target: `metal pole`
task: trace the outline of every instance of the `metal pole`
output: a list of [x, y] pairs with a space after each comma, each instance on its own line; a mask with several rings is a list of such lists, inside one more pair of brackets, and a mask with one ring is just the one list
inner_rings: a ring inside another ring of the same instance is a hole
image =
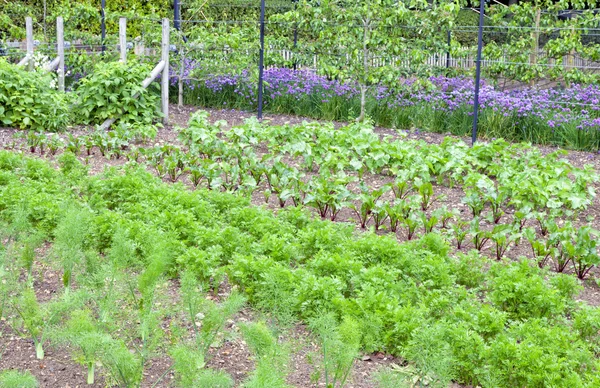
[[265, 18], [265, 0], [261, 0], [260, 21], [260, 39], [259, 62], [259, 67], [258, 90], [258, 108], [257, 117], [260, 121], [262, 119], [263, 101], [263, 81], [264, 59], [264, 46], [265, 24], [264, 20]]
[[180, 31], [180, 25], [181, 17], [180, 12], [181, 12], [180, 8], [180, 4], [179, 0], [174, 0], [174, 26], [177, 31]]
[[446, 68], [449, 68], [450, 66], [450, 59], [451, 41], [451, 31], [452, 30], [448, 29], [447, 34], [447, 44], [446, 63]]
[[[294, 36], [293, 53], [294, 57], [293, 68], [295, 71], [297, 68], [296, 50], [297, 46], [298, 34], [297, 23], [294, 23]], [[297, 7], [297, 4], [298, 0], [294, 0], [294, 8], [296, 11]]]
[[101, 0], [101, 35], [102, 53], [106, 52], [105, 51], [106, 27], [105, 8], [106, 4], [106, 0]]
[[478, 43], [476, 65], [475, 93], [474, 100], [473, 122], [472, 133], [472, 144], [473, 146], [477, 139], [479, 100], [480, 79], [481, 73], [481, 64], [483, 27], [484, 21], [484, 8], [485, 0], [480, 0], [480, 13], [478, 33]]

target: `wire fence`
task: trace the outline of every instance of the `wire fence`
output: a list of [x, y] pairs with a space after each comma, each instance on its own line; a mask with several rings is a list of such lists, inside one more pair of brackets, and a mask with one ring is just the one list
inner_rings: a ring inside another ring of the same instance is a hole
[[[263, 69], [269, 72], [266, 87], [270, 90], [269, 99], [280, 94], [284, 84], [307, 89], [310, 82], [319, 83], [319, 87], [340, 90], [339, 97], [357, 96], [361, 82], [367, 79], [373, 98], [389, 95], [399, 79], [405, 87], [413, 79], [443, 76], [471, 79], [479, 62], [485, 85], [495, 84], [495, 91], [518, 92], [521, 104], [536, 104], [536, 97], [531, 97], [528, 90], [532, 88], [554, 90], [588, 79], [600, 79], [600, 25], [581, 27], [550, 26], [482, 25], [482, 57], [477, 58], [477, 39], [479, 25], [438, 26], [437, 30], [425, 30], [432, 36], [424, 36], [420, 25], [389, 25], [373, 19], [367, 28], [398, 39], [402, 48], [370, 46], [368, 50], [356, 49], [343, 44], [349, 39], [319, 41], [319, 32], [305, 22], [266, 18], [263, 23], [258, 19], [225, 19], [207, 18], [200, 12], [196, 17], [180, 20], [180, 31], [172, 30], [170, 76], [173, 87], [183, 88], [184, 93], [196, 88], [221, 93], [226, 89], [251, 100], [256, 99], [261, 53], [263, 58]], [[120, 51], [119, 38], [115, 30], [121, 17], [127, 17], [128, 31], [126, 43], [128, 51], [147, 61], [155, 61], [160, 55], [161, 18], [114, 14], [107, 14], [104, 20], [109, 32], [103, 37], [96, 31], [82, 31], [79, 25], [85, 21], [66, 23], [65, 36], [68, 67], [80, 78], [98, 61], [115, 59]], [[564, 93], [552, 95], [552, 100], [545, 105], [549, 108], [567, 107], [600, 111], [597, 99], [581, 100]], [[336, 29], [359, 41], [366, 26], [357, 22], [319, 21], [320, 28]], [[10, 39], [0, 43], [0, 54], [17, 63], [25, 54], [25, 41]], [[55, 43], [45, 27], [44, 32], [35, 36], [48, 40], [35, 42], [36, 51], [51, 55]], [[569, 36], [575, 36], [581, 44], [571, 49], [556, 48], [554, 42]], [[445, 89], [435, 92], [435, 99], [458, 100], [456, 91]], [[479, 84], [475, 83], [458, 90], [469, 95], [460, 101], [466, 103]], [[302, 75], [292, 76], [283, 70], [299, 71]], [[337, 96], [328, 94], [319, 101], [325, 101]], [[90, 22], [102, 23], [99, 16]], [[263, 32], [264, 45], [261, 44], [261, 28]], [[388, 104], [402, 104], [388, 99]]]

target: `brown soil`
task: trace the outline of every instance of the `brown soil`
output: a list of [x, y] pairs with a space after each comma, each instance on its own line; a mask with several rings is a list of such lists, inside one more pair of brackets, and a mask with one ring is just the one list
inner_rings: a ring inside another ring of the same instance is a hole
[[[45, 360], [36, 360], [32, 341], [22, 338], [12, 330], [6, 321], [0, 321], [0, 370], [9, 369], [29, 370], [37, 377], [42, 387], [85, 387], [86, 370], [72, 360], [68, 349], [47, 347]], [[243, 310], [227, 327], [228, 333], [218, 347], [211, 349], [211, 357], [208, 362], [208, 366], [228, 372], [236, 380], [236, 386], [244, 380], [254, 368], [254, 362], [248, 348], [238, 331], [237, 324], [257, 320], [257, 313], [250, 310]], [[310, 377], [314, 369], [309, 360], [318, 348], [310, 335], [302, 325], [296, 325], [282, 334], [282, 339], [293, 344], [294, 351], [289, 362], [288, 384], [298, 387], [314, 387]], [[351, 383], [347, 387], [359, 388], [374, 387], [373, 373], [383, 367], [403, 362], [388, 355], [374, 354], [363, 357], [355, 362]], [[40, 263], [36, 263], [34, 283], [39, 300], [48, 300], [62, 288], [60, 273]], [[173, 127], [186, 125], [190, 114], [199, 108], [190, 106], [179, 107], [171, 106], [171, 124], [160, 130], [153, 144], [178, 143]], [[433, 207], [446, 206], [459, 209], [462, 214], [469, 214], [469, 210], [462, 202], [463, 193], [461, 189], [436, 186], [435, 192], [443, 196]], [[151, 387], [171, 366], [168, 356], [152, 359], [145, 370], [143, 387]], [[600, 271], [595, 268], [588, 280], [582, 282], [584, 289], [577, 298], [594, 306], [600, 306], [600, 288], [596, 282], [600, 277]], [[106, 159], [95, 149], [90, 157], [81, 156], [82, 161], [88, 164], [92, 175], [101, 172], [106, 166], [123, 165], [127, 159]], [[564, 156], [573, 166], [580, 167], [590, 164], [600, 171], [600, 154], [570, 150]], [[211, 121], [227, 120], [230, 125], [240, 124], [247, 118], [254, 116], [252, 112], [207, 109], [211, 114]], [[26, 150], [21, 140], [13, 141], [13, 136], [18, 130], [0, 127], [0, 148]], [[422, 140], [437, 144], [450, 135], [407, 131], [402, 131], [405, 138]], [[267, 114], [264, 119], [273, 124], [297, 124], [308, 119], [292, 116]], [[591, 225], [600, 230], [600, 199], [596, 198], [593, 203], [580, 218], [593, 217]], [[522, 243], [518, 246], [511, 246], [507, 256], [512, 259], [530, 255], [528, 244]], [[275, 211], [280, 208], [274, 196], [266, 205], [261, 193], [257, 192], [252, 199], [253, 203], [266, 206]], [[365, 178], [370, 186], [378, 186], [384, 184], [388, 178], [380, 176], [370, 176]], [[347, 208], [337, 217], [339, 222], [354, 222], [355, 216]], [[171, 387], [174, 375], [169, 371], [157, 387]], [[376, 133], [382, 135], [400, 136], [398, 131], [385, 128], [375, 128]], [[77, 127], [69, 132], [76, 136], [89, 133], [87, 128]], [[172, 283], [169, 287], [173, 303], [177, 300], [177, 285]], [[94, 387], [105, 386], [100, 367]], [[538, 147], [544, 154], [556, 151], [554, 147]], [[397, 236], [400, 241], [406, 240], [406, 231], [398, 231]], [[489, 242], [483, 253], [493, 256], [492, 246]], [[33, 154], [56, 162], [56, 156], [41, 155], [37, 152]], [[463, 252], [473, 248], [472, 244], [466, 241]], [[344, 123], [335, 123], [337, 128]]]

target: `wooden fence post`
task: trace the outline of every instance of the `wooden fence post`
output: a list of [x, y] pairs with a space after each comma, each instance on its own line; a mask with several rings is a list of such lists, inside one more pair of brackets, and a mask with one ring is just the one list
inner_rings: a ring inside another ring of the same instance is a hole
[[64, 92], [65, 88], [65, 68], [64, 45], [64, 32], [63, 17], [57, 17], [57, 52], [59, 60], [58, 69], [57, 71], [58, 75], [58, 87], [59, 91]]
[[33, 44], [33, 23], [31, 17], [26, 17], [26, 54], [29, 58], [27, 66], [30, 71], [33, 70], [34, 65], [33, 56], [34, 45]]
[[120, 56], [120, 61], [124, 63], [126, 63], [127, 50], [127, 46], [126, 37], [127, 37], [126, 30], [126, 18], [120, 18], [119, 21], [119, 34]]
[[169, 37], [169, 19], [163, 17], [162, 26], [162, 50], [161, 61], [164, 62], [164, 67], [162, 72], [161, 81], [161, 103], [163, 116], [163, 122], [166, 126], [169, 122], [169, 52], [170, 48]]

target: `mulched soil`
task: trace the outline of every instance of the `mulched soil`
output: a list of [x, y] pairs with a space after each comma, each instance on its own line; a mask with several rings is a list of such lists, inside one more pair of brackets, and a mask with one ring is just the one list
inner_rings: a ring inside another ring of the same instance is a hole
[[[85, 387], [86, 370], [73, 361], [67, 349], [47, 347], [45, 360], [36, 360], [32, 341], [22, 338], [13, 331], [4, 319], [0, 323], [0, 370], [13, 368], [31, 371], [39, 380], [42, 387]], [[227, 324], [228, 333], [217, 348], [212, 348], [208, 366], [228, 372], [235, 380], [237, 385], [245, 379], [255, 366], [252, 357], [237, 328], [238, 324], [255, 320], [260, 318], [254, 310], [246, 309]], [[310, 362], [318, 348], [310, 334], [303, 325], [295, 325], [281, 335], [286, 342], [292, 342], [294, 351], [289, 362], [288, 383], [296, 387], [315, 387], [310, 378], [314, 367]], [[379, 353], [365, 356], [356, 361], [349, 387], [364, 388], [376, 386], [371, 377], [378, 369], [395, 364], [402, 365], [402, 360]], [[35, 289], [40, 300], [48, 300], [62, 289], [60, 273], [40, 262], [35, 262]], [[191, 113], [200, 108], [191, 106], [178, 107], [174, 105], [171, 109], [170, 124], [160, 129], [153, 144], [177, 143], [177, 135], [173, 127], [186, 125]], [[435, 193], [444, 197], [432, 207], [446, 206], [459, 209], [462, 214], [469, 214], [469, 209], [462, 203], [463, 193], [461, 189], [436, 186]], [[415, 131], [400, 131], [387, 128], [375, 128], [380, 136], [402, 136], [408, 139], [419, 139], [437, 145], [450, 135]], [[600, 278], [600, 272], [597, 268], [583, 284], [584, 289], [577, 298], [595, 306], [600, 306], [600, 288], [595, 280]], [[143, 387], [150, 387], [171, 365], [167, 356], [151, 360], [145, 371]], [[88, 164], [91, 174], [101, 173], [106, 166], [124, 165], [127, 159], [106, 159], [95, 149], [90, 157], [81, 156], [82, 161]], [[590, 163], [596, 170], [600, 170], [600, 154], [580, 151], [568, 151], [564, 156], [573, 166], [580, 167]], [[211, 113], [211, 121], [225, 120], [231, 125], [241, 124], [245, 119], [254, 116], [253, 112], [205, 109]], [[11, 149], [26, 149], [21, 141], [14, 141], [13, 136], [18, 130], [0, 127], [0, 148]], [[274, 125], [295, 124], [312, 120], [294, 116], [274, 114], [266, 114], [264, 119]], [[593, 203], [580, 217], [583, 221], [589, 216], [593, 216], [592, 226], [600, 230], [600, 199], [596, 198]], [[513, 260], [521, 256], [530, 256], [528, 244], [523, 243], [518, 246], [512, 246], [507, 256]], [[266, 205], [261, 193], [257, 192], [252, 199], [253, 204], [265, 206], [276, 212], [279, 208], [276, 198], [272, 197]], [[388, 177], [370, 176], [365, 178], [370, 186], [379, 186], [385, 184]], [[338, 222], [351, 222], [356, 226], [355, 217], [347, 208], [338, 217]], [[176, 281], [171, 281], [168, 288], [174, 304], [178, 299]], [[158, 387], [172, 387], [173, 373], [168, 373]], [[90, 132], [88, 128], [78, 127], [68, 131], [77, 137]], [[96, 383], [92, 387], [104, 386], [101, 369], [96, 374]], [[546, 154], [558, 150], [553, 147], [539, 146], [540, 151]], [[40, 155], [36, 153], [31, 155], [43, 157], [54, 162], [57, 156]], [[405, 231], [399, 231], [396, 237], [401, 241], [406, 240]], [[483, 252], [492, 257], [491, 242]], [[465, 252], [474, 247], [468, 242], [460, 251]], [[224, 290], [217, 298], [223, 297], [229, 290]], [[333, 123], [338, 128], [345, 123]], [[468, 143], [470, 139], [461, 139]], [[189, 183], [184, 176], [183, 181]]]

